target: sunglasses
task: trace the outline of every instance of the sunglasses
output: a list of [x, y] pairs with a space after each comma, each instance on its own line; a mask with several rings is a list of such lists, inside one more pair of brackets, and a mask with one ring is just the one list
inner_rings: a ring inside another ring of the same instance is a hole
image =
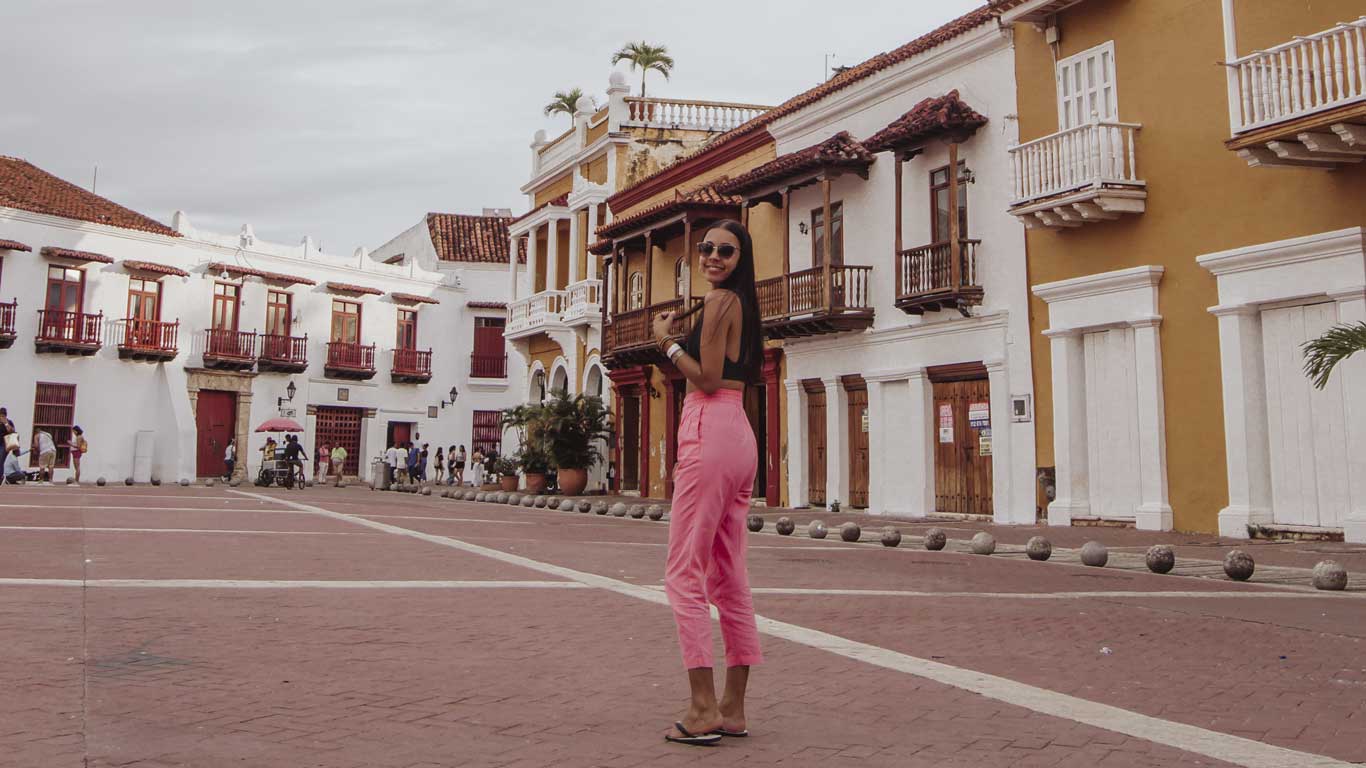
[[704, 257], [710, 256], [715, 251], [722, 259], [729, 259], [736, 253], [737, 249], [735, 245], [727, 244], [715, 245], [708, 241], [698, 242], [696, 247], [698, 254]]

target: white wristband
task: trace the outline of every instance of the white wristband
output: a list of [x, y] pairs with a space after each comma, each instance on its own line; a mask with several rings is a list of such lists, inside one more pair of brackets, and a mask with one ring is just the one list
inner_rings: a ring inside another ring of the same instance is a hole
[[685, 350], [676, 342], [671, 343], [666, 352], [667, 357], [672, 364], [681, 355], [685, 354]]

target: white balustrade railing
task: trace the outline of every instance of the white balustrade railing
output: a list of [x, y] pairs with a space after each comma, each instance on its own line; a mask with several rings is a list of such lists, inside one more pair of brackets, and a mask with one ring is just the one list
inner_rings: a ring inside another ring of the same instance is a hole
[[1232, 107], [1235, 134], [1361, 100], [1366, 97], [1366, 15], [1356, 21], [1337, 25], [1330, 29], [1285, 43], [1226, 63], [1235, 72], [1238, 100]]
[[648, 98], [626, 98], [628, 111], [625, 123], [629, 125], [714, 131], [728, 131], [767, 111], [770, 107], [748, 104], [732, 104], [703, 101]]
[[538, 154], [537, 167], [538, 171], [555, 167], [562, 163], [570, 160], [574, 157], [579, 149], [574, 131], [571, 130], [542, 147]]
[[568, 292], [561, 290], [546, 290], [512, 302], [508, 308], [508, 333], [515, 333], [528, 330], [549, 323], [559, 323], [568, 304]]
[[507, 333], [514, 333], [525, 330], [530, 326], [530, 309], [531, 297], [511, 301], [508, 306]]
[[600, 318], [601, 306], [600, 302], [601, 288], [601, 279], [586, 279], [571, 284], [567, 287], [568, 299], [568, 305], [562, 318], [567, 322], [583, 318], [591, 319]]
[[1013, 205], [1019, 204], [1089, 187], [1122, 186], [1141, 186], [1145, 184], [1136, 173], [1135, 134], [1141, 128], [1140, 124], [1101, 120], [1095, 121], [1010, 148], [1013, 182]]

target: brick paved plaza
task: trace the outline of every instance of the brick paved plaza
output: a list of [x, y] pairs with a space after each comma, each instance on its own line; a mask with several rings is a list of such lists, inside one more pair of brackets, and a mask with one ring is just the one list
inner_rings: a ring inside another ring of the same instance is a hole
[[[291, 493], [222, 488], [7, 488], [0, 496], [0, 691], [0, 766], [623, 766], [712, 765], [1038, 766], [1343, 766], [1366, 760], [1366, 551], [1322, 542], [1248, 545], [1260, 567], [1251, 584], [1234, 584], [1191, 560], [1222, 556], [1211, 539], [1107, 529], [1046, 530], [1061, 550], [1095, 537], [1112, 544], [1112, 567], [1082, 568], [1068, 550], [1046, 564], [1027, 561], [1016, 547], [1037, 529], [996, 529], [1003, 551], [989, 558], [963, 553], [960, 544], [981, 526], [947, 522], [953, 551], [926, 552], [916, 536], [926, 525], [901, 524], [907, 540], [895, 551], [875, 543], [881, 522], [867, 522], [863, 543], [776, 536], [772, 524], [750, 538], [752, 575], [769, 662], [753, 676], [749, 726], [754, 736], [706, 750], [665, 744], [660, 736], [683, 709], [686, 691], [661, 582], [666, 523], [329, 487]], [[1299, 569], [1329, 555], [1347, 565], [1356, 581], [1347, 593], [1315, 593]], [[1157, 539], [1175, 544], [1185, 575], [1152, 576], [1133, 560]]]

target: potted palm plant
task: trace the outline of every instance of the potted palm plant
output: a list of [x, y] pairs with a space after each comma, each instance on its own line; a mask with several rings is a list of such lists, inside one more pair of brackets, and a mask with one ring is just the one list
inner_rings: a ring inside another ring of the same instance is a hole
[[499, 488], [504, 491], [511, 492], [517, 490], [518, 484], [518, 463], [510, 457], [501, 456], [494, 460], [493, 469], [494, 473], [499, 477]]
[[503, 410], [502, 427], [514, 429], [518, 432], [520, 447], [516, 454], [516, 461], [525, 477], [527, 491], [534, 493], [542, 493], [546, 486], [546, 474], [552, 464], [545, 443], [547, 410], [544, 404], [522, 404]]
[[558, 391], [554, 397], [542, 406], [545, 416], [542, 431], [545, 447], [553, 464], [557, 468], [559, 489], [563, 494], [573, 496], [582, 494], [587, 484], [587, 474], [593, 465], [603, 459], [598, 445], [609, 437], [611, 428], [610, 415], [600, 397], [581, 394], [571, 396]]

